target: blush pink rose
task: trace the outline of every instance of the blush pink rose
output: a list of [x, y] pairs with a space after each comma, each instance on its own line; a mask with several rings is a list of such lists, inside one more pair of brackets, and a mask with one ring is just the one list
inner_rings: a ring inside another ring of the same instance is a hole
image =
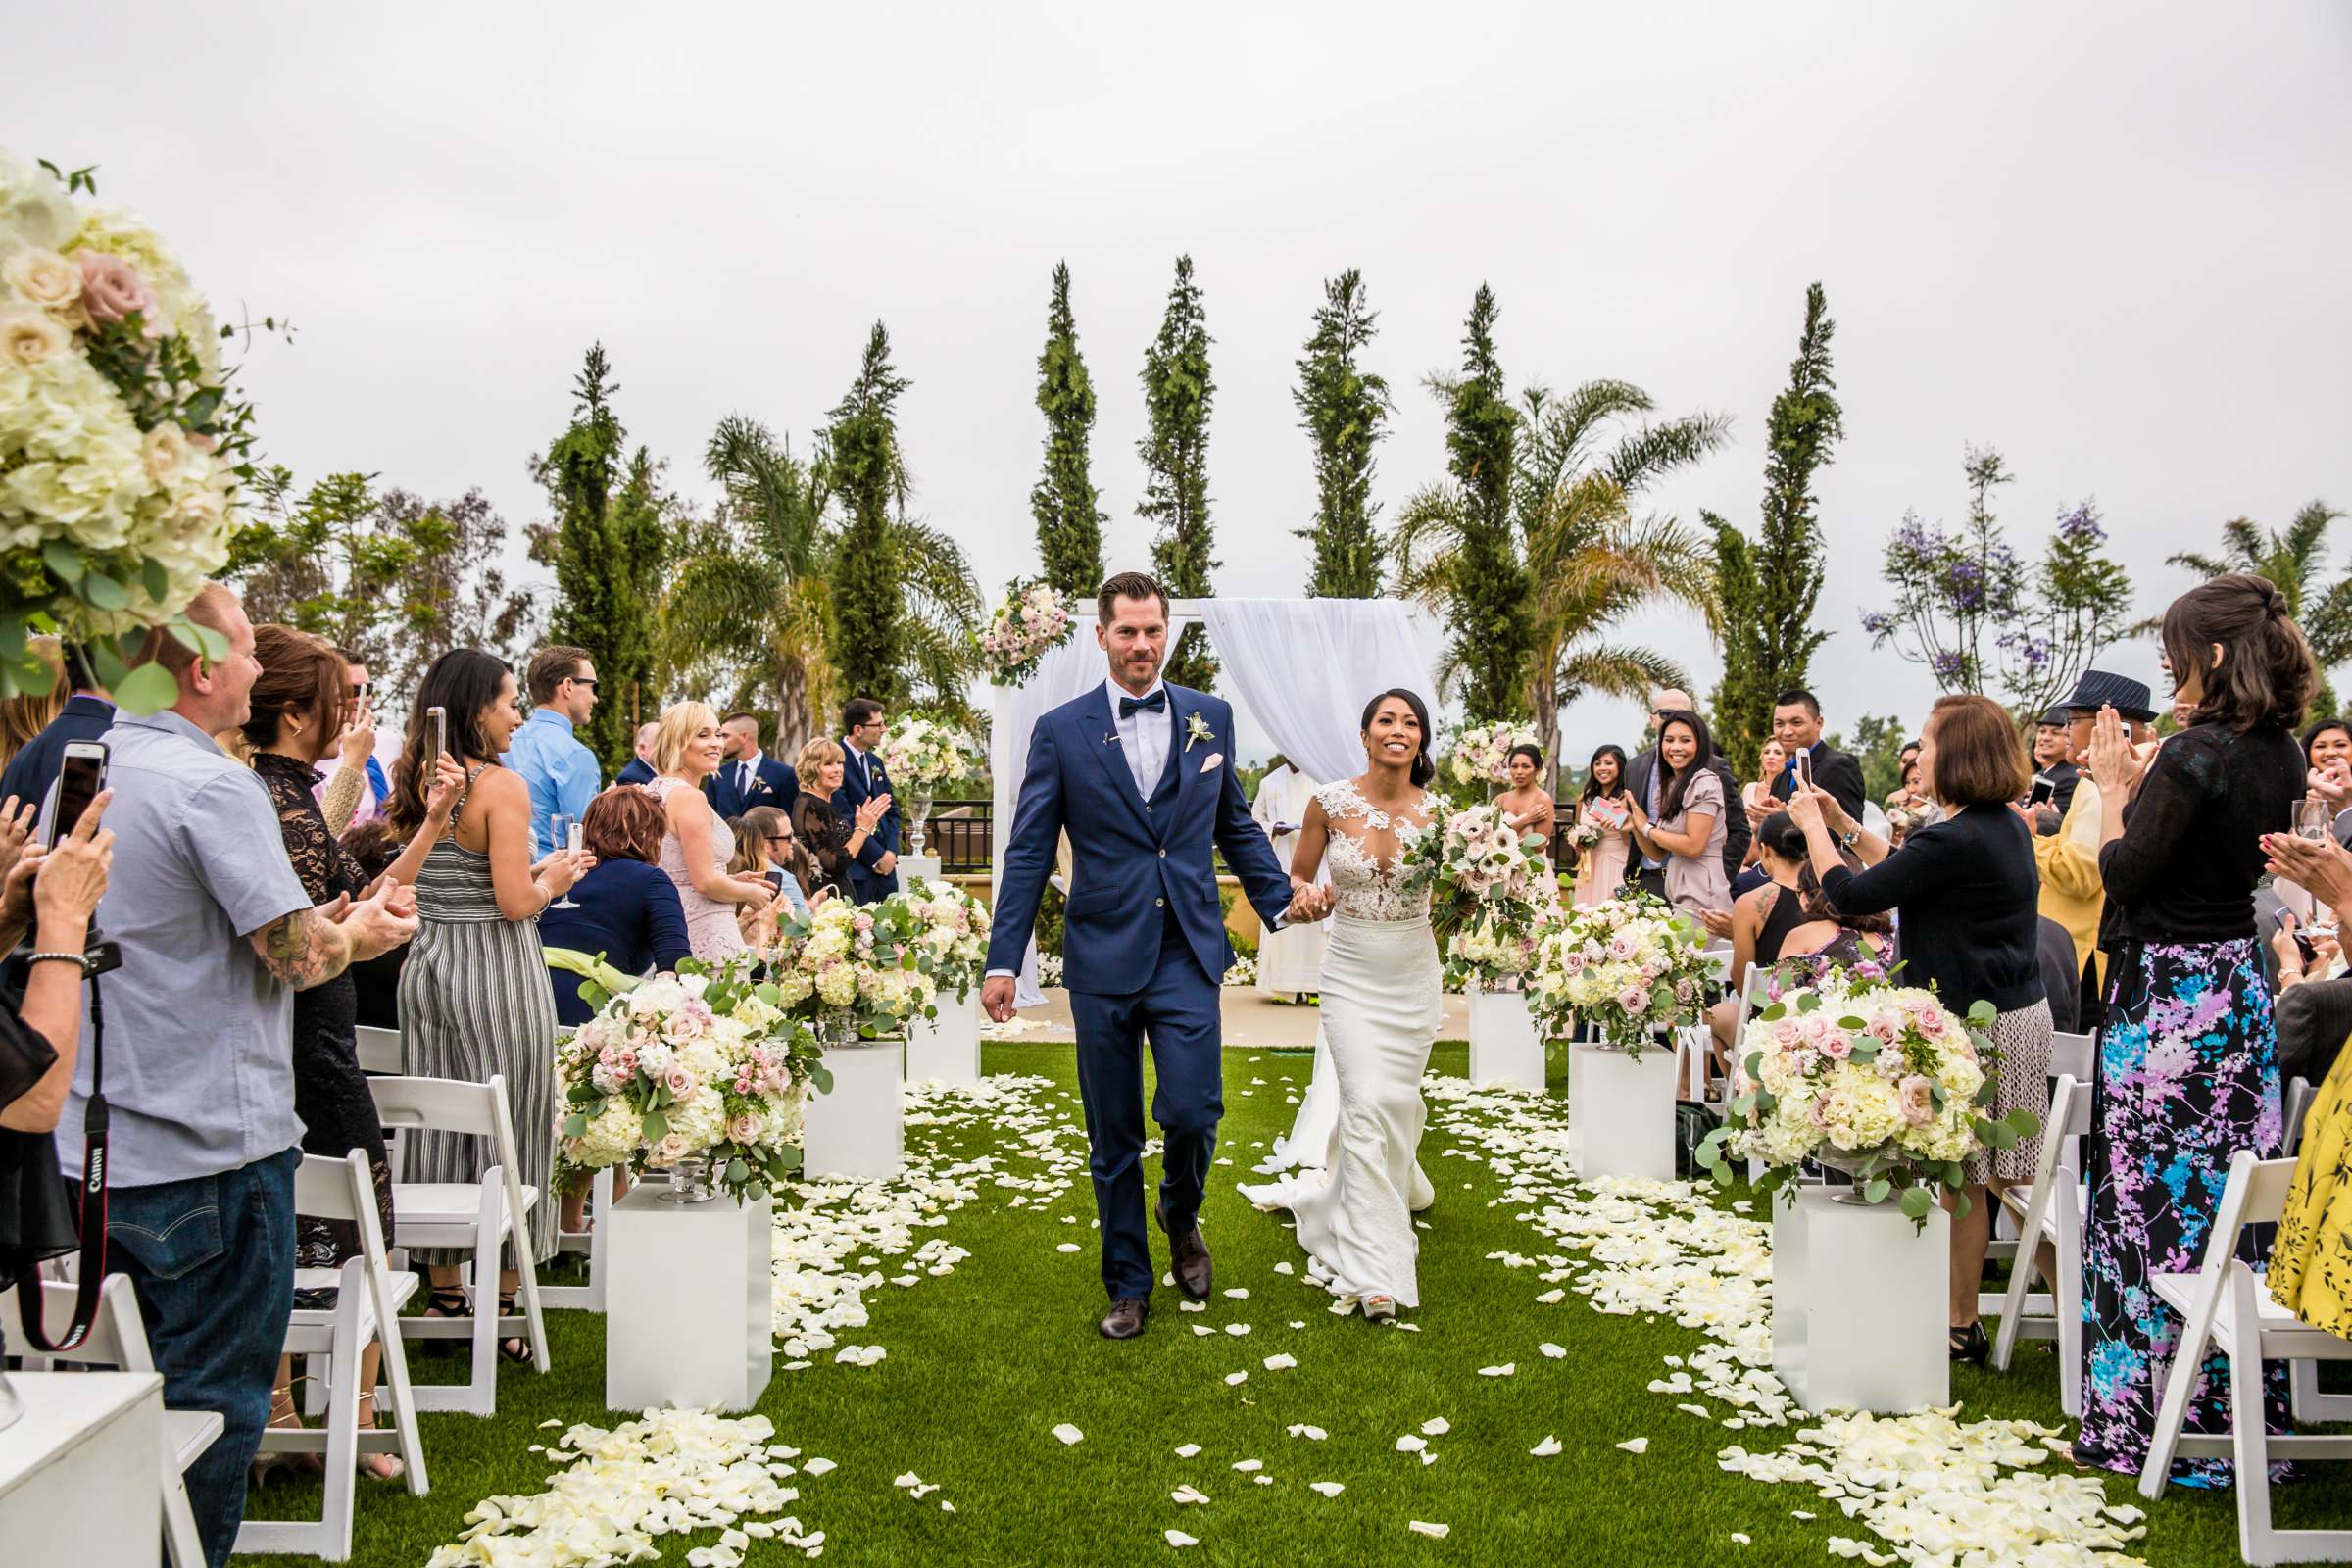
[[693, 1073], [683, 1066], [673, 1064], [664, 1076], [664, 1083], [673, 1095], [684, 1097], [695, 1089], [695, 1081]]
[[1841, 1033], [1831, 1031], [1817, 1043], [1821, 1054], [1833, 1060], [1842, 1061], [1850, 1057], [1853, 1044], [1848, 1037]]
[[83, 277], [82, 302], [91, 318], [102, 325], [117, 323], [137, 313], [152, 327], [161, 328], [155, 319], [157, 306], [154, 292], [134, 269], [118, 258], [99, 252], [85, 250], [77, 252], [74, 258]]
[[760, 1118], [755, 1114], [745, 1113], [737, 1116], [729, 1122], [727, 1131], [730, 1139], [739, 1144], [752, 1144], [761, 1132]]
[[1947, 1028], [1947, 1019], [1941, 1008], [1931, 1002], [1920, 1008], [1918, 1018], [1923, 1031], [1931, 1035], [1940, 1035]]
[[1901, 1114], [1907, 1123], [1914, 1126], [1926, 1125], [1934, 1119], [1934, 1110], [1931, 1081], [1925, 1076], [1913, 1075], [1903, 1079], [1897, 1086]]

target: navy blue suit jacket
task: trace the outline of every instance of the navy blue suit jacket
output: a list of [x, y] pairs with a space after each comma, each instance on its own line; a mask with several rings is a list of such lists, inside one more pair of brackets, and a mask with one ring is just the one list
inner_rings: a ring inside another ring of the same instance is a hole
[[[1237, 781], [1232, 707], [1212, 696], [1170, 684], [1170, 774], [1148, 801], [1141, 796], [1114, 728], [1106, 690], [1101, 686], [1045, 715], [1036, 726], [996, 900], [987, 968], [1018, 972], [1063, 828], [1069, 832], [1074, 860], [1063, 946], [1065, 983], [1072, 991], [1124, 996], [1146, 989], [1158, 965], [1166, 921], [1172, 915], [1212, 986], [1232, 964], [1216, 882], [1214, 852], [1220, 852], [1269, 929], [1292, 904], [1292, 886]], [[1197, 715], [1211, 733], [1207, 740], [1193, 739], [1190, 721]]]
[[614, 781], [616, 785], [634, 785], [641, 786], [651, 783], [657, 775], [651, 764], [641, 758], [633, 756], [617, 774]]
[[[890, 782], [881, 760], [868, 754], [863, 762], [870, 771], [870, 782], [861, 770], [859, 759], [844, 741], [843, 785], [832, 794], [831, 803], [845, 823], [855, 824], [858, 808], [875, 795], [892, 794], [893, 802], [855, 858], [851, 873], [855, 889], [878, 890], [877, 896], [896, 891], [899, 885], [896, 870], [886, 875], [873, 869], [883, 854], [899, 855], [901, 846], [901, 813], [895, 786]], [[858, 902], [872, 902], [862, 896]]]
[[[539, 917], [539, 937], [543, 947], [571, 949], [602, 959], [625, 974], [638, 975], [650, 968], [668, 972], [691, 954], [680, 895], [665, 871], [644, 862], [619, 858], [601, 861], [570, 890], [577, 907], [568, 909], [553, 904]], [[593, 1014], [579, 995], [580, 977], [567, 971], [551, 969], [559, 1024], [574, 1028]]]
[[757, 760], [755, 780], [749, 794], [736, 787], [737, 762], [723, 762], [717, 772], [705, 779], [702, 788], [714, 811], [723, 819], [737, 818], [753, 807], [769, 806], [789, 813], [800, 791], [797, 773], [792, 767], [762, 754]]

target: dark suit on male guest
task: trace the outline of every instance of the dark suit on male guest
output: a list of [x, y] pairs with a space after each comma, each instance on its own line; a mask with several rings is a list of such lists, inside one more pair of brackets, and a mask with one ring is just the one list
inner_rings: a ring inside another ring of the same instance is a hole
[[703, 782], [704, 790], [715, 813], [723, 819], [735, 819], [754, 807], [769, 806], [789, 813], [800, 792], [797, 774], [792, 767], [762, 754], [749, 760], [726, 761]]
[[[1752, 832], [1740, 804], [1740, 788], [1729, 763], [1719, 753], [1708, 765], [1722, 783], [1728, 807], [1723, 856], [1727, 876], [1737, 877], [1745, 858]], [[1654, 745], [1632, 758], [1626, 771], [1626, 788], [1635, 801], [1655, 820], [1651, 785], [1658, 777], [1659, 754]], [[1628, 881], [1639, 880], [1644, 869], [1643, 858], [1637, 848], [1628, 868]]]
[[657, 775], [651, 764], [642, 758], [633, 756], [619, 771], [614, 780], [616, 785], [631, 785], [642, 786], [651, 783]]
[[887, 875], [874, 869], [884, 853], [896, 857], [900, 851], [901, 814], [894, 788], [879, 758], [855, 750], [844, 738], [843, 785], [832, 795], [832, 805], [844, 822], [855, 823], [858, 808], [875, 796], [889, 794], [895, 798], [850, 866], [851, 895], [857, 905], [879, 903], [898, 890], [899, 881], [895, 868]]
[[[1852, 756], [1835, 750], [1822, 740], [1811, 747], [1811, 770], [1814, 784], [1834, 797], [1849, 818], [1859, 824], [1864, 814], [1866, 790], [1861, 765]], [[1792, 763], [1772, 781], [1770, 791], [1774, 799], [1785, 802], [1788, 799], [1793, 779]]]

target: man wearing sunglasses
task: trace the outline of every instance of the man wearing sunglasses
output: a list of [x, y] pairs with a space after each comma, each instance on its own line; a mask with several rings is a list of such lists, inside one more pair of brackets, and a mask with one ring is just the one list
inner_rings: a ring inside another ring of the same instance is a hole
[[560, 645], [542, 649], [527, 662], [525, 682], [532, 710], [524, 725], [514, 733], [503, 761], [523, 779], [529, 791], [535, 858], [566, 847], [553, 842], [550, 820], [558, 814], [578, 822], [601, 785], [601, 769], [592, 752], [576, 738], [575, 728], [588, 720], [598, 697], [598, 680], [590, 655], [578, 647]]

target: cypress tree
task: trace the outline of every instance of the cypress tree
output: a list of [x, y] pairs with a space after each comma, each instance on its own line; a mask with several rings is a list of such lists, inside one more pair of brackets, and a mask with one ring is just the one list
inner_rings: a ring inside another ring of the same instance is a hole
[[1315, 313], [1313, 329], [1297, 364], [1299, 379], [1293, 398], [1314, 446], [1318, 504], [1312, 527], [1295, 532], [1313, 544], [1313, 557], [1307, 590], [1310, 597], [1369, 598], [1379, 595], [1384, 550], [1375, 526], [1379, 509], [1370, 499], [1376, 448], [1391, 409], [1386, 379], [1362, 368], [1357, 357], [1377, 332], [1377, 314], [1369, 310], [1359, 272], [1351, 268], [1324, 284], [1325, 304]]
[[1715, 533], [1715, 566], [1723, 616], [1724, 676], [1713, 695], [1717, 743], [1744, 777], [1754, 768], [1778, 692], [1807, 684], [1810, 658], [1827, 636], [1811, 624], [1826, 571], [1813, 484], [1816, 471], [1832, 463], [1832, 446], [1842, 435], [1841, 408], [1835, 394], [1830, 346], [1836, 323], [1827, 315], [1824, 288], [1817, 281], [1807, 289], [1805, 319], [1788, 386], [1774, 401], [1768, 418], [1766, 479], [1759, 538], [1751, 542], [1740, 529], [1712, 514], [1703, 514]]
[[828, 499], [839, 500], [843, 513], [832, 577], [834, 662], [853, 695], [872, 697], [893, 709], [906, 699], [906, 607], [900, 567], [892, 549], [893, 515], [903, 513], [908, 486], [895, 422], [895, 403], [909, 383], [892, 368], [886, 327], [878, 320], [871, 330], [858, 375], [820, 438], [821, 490]]
[[1096, 397], [1080, 349], [1069, 298], [1070, 273], [1065, 262], [1057, 264], [1054, 272], [1046, 342], [1040, 356], [1037, 401], [1047, 422], [1043, 468], [1031, 497], [1045, 580], [1062, 593], [1091, 600], [1104, 575], [1102, 549], [1102, 514], [1090, 473], [1089, 443], [1096, 413]]
[[655, 481], [657, 466], [645, 450], [626, 460], [625, 434], [612, 404], [619, 388], [612, 382], [610, 362], [599, 342], [587, 352], [574, 385], [574, 418], [537, 466], [557, 515], [549, 549], [559, 596], [550, 618], [550, 641], [582, 647], [596, 663], [604, 695], [580, 738], [608, 770], [618, 770], [631, 755], [632, 727], [625, 697], [633, 685], [650, 690], [663, 545], [662, 503]]
[[1508, 400], [1492, 331], [1499, 311], [1490, 287], [1481, 284], [1466, 321], [1461, 375], [1451, 386], [1447, 412], [1447, 468], [1461, 488], [1464, 503], [1459, 566], [1451, 588], [1454, 634], [1453, 662], [1461, 677], [1467, 713], [1480, 720], [1521, 717], [1526, 711], [1525, 662], [1534, 638], [1531, 582], [1514, 539], [1511, 490], [1519, 416]]
[[[1148, 433], [1137, 445], [1148, 474], [1138, 514], [1156, 527], [1152, 553], [1156, 574], [1173, 597], [1208, 595], [1215, 566], [1206, 471], [1208, 421], [1214, 390], [1203, 306], [1189, 255], [1179, 257], [1159, 334], [1147, 352], [1141, 376], [1149, 419]], [[1217, 668], [1202, 626], [1187, 628], [1164, 665], [1165, 679], [1200, 690], [1211, 690]]]

